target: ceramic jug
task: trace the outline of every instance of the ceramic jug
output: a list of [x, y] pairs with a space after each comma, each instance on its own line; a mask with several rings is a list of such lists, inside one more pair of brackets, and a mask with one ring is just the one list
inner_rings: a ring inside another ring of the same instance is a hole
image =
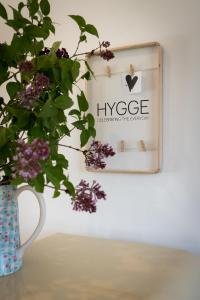
[[[17, 271], [21, 268], [23, 255], [26, 249], [36, 238], [40, 232], [44, 224], [45, 218], [45, 205], [44, 200], [41, 194], [36, 192], [33, 188], [27, 185], [17, 188], [12, 185], [1, 185], [0, 188], [0, 276], [3, 276], [11, 274]], [[31, 191], [36, 197], [38, 201], [40, 209], [40, 215], [39, 222], [35, 230], [29, 239], [21, 246], [20, 239], [19, 225], [18, 214], [18, 204], [17, 199], [20, 193], [27, 190]]]

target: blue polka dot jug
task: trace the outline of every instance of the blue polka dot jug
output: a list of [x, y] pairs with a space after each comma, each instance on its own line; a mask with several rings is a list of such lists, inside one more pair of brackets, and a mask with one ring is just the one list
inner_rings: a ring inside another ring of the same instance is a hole
[[[37, 193], [29, 186], [24, 186], [17, 188], [12, 185], [1, 185], [0, 188], [0, 276], [3, 276], [11, 274], [17, 271], [21, 268], [22, 264], [22, 260], [24, 252], [29, 245], [33, 242], [40, 232], [44, 224], [45, 216], [45, 207], [44, 200], [41, 194]], [[20, 243], [19, 223], [18, 218], [18, 206], [17, 199], [20, 193], [27, 190], [32, 191], [36, 197], [39, 203], [40, 209], [40, 216], [39, 223], [34, 232], [31, 236], [29, 240], [22, 245]]]

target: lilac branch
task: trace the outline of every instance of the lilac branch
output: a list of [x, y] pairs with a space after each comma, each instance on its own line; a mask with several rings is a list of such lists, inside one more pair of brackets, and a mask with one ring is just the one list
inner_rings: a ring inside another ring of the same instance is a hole
[[[44, 186], [52, 189], [55, 189], [55, 187], [45, 184]], [[57, 190], [62, 191], [66, 193], [66, 189], [59, 188], [59, 189]]]
[[82, 152], [84, 155], [85, 151], [88, 151], [86, 150], [82, 150], [78, 148], [72, 146], [61, 144], [59, 142], [58, 146], [60, 146], [72, 149], [76, 151]]

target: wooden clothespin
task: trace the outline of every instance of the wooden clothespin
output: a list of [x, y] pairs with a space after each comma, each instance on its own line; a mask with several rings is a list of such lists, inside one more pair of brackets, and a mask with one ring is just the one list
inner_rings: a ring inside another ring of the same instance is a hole
[[123, 140], [121, 140], [119, 144], [119, 151], [121, 152], [125, 152], [125, 141]]
[[144, 142], [144, 140], [140, 140], [138, 144], [139, 146], [139, 150], [142, 152], [146, 152], [147, 151], [146, 146]]
[[106, 74], [110, 79], [111, 75], [111, 70], [109, 66], [106, 66]]
[[132, 77], [133, 76], [135, 72], [134, 69], [133, 65], [131, 64], [130, 63], [129, 69], [129, 73]]

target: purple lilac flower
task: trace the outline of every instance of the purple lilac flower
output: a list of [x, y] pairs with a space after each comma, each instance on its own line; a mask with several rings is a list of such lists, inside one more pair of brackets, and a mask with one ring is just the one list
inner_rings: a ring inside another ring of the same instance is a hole
[[110, 46], [110, 42], [108, 41], [104, 41], [103, 40], [102, 45], [104, 48], [108, 48]]
[[114, 56], [113, 52], [107, 49], [106, 50], [102, 50], [100, 54], [100, 55], [103, 59], [108, 61], [113, 58], [114, 58]]
[[28, 109], [31, 109], [32, 108], [34, 103], [37, 98], [38, 100], [39, 95], [38, 93], [32, 85], [29, 85], [26, 89], [19, 93], [19, 95], [22, 105]]
[[30, 61], [24, 61], [20, 63], [19, 68], [20, 72], [27, 73], [32, 73], [34, 68], [32, 62]]
[[[60, 48], [62, 49], [58, 49], [56, 52], [56, 56], [59, 58], [67, 58], [68, 60], [69, 56], [69, 55], [65, 48]], [[43, 55], [48, 54], [50, 53], [50, 49], [46, 47], [44, 49], [39, 52], [39, 56]]]
[[13, 167], [14, 177], [18, 176], [22, 177], [25, 181], [35, 178], [38, 174], [42, 172], [42, 169], [40, 164], [39, 161], [48, 159], [50, 152], [48, 144], [48, 142], [44, 140], [37, 138], [35, 138], [32, 142], [31, 144], [25, 142], [24, 140], [20, 139], [18, 141], [18, 146], [16, 149], [16, 155], [12, 158], [15, 162], [15, 166]]
[[44, 89], [48, 87], [49, 85], [49, 78], [45, 75], [41, 73], [37, 73], [37, 74], [34, 81], [33, 85], [34, 85], [36, 91], [39, 93]]
[[115, 154], [112, 147], [108, 144], [101, 144], [101, 142], [97, 141], [93, 141], [91, 144], [89, 149], [85, 151], [84, 150], [85, 158], [85, 162], [87, 167], [91, 167], [97, 169], [101, 169], [105, 168], [106, 164], [104, 160], [104, 159], [109, 157], [110, 156], [114, 156]]
[[35, 101], [39, 98], [39, 96], [43, 89], [47, 88], [49, 84], [49, 79], [46, 75], [39, 73], [38, 73], [35, 78], [34, 80], [26, 89], [19, 93], [19, 97], [23, 106], [30, 110], [33, 106]]
[[44, 54], [49, 54], [50, 53], [50, 49], [46, 47], [44, 49], [39, 52], [39, 56], [46, 55]]
[[58, 49], [56, 52], [57, 57], [60, 58], [69, 58], [69, 55], [65, 48], [61, 48], [63, 49]]
[[102, 190], [100, 185], [94, 181], [93, 182], [91, 186], [84, 180], [81, 180], [79, 184], [76, 188], [76, 192], [75, 196], [72, 200], [73, 208], [73, 210], [80, 211], [85, 211], [91, 213], [96, 212], [96, 204], [98, 200], [102, 199], [106, 200], [106, 195], [104, 191]]
[[49, 156], [50, 151], [49, 149], [48, 142], [38, 138], [34, 139], [31, 145], [32, 147], [35, 151], [36, 155], [37, 155], [39, 160], [46, 160]]

